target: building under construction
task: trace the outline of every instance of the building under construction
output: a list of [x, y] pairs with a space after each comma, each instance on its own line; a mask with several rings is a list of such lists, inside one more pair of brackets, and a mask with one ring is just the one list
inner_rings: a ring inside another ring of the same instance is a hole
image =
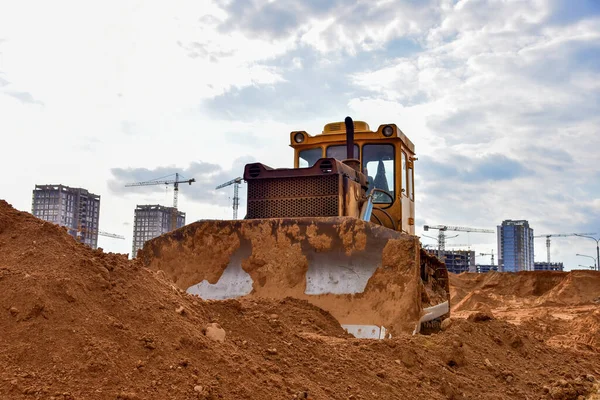
[[[442, 259], [441, 259], [446, 265], [448, 272], [450, 272], [458, 274], [464, 272], [476, 272], [475, 261], [475, 252], [471, 250], [457, 250], [453, 251], [449, 250], [441, 251]], [[435, 256], [439, 257], [440, 251], [437, 249], [426, 249], [427, 252]]]
[[185, 213], [177, 210], [173, 207], [167, 207], [159, 205], [137, 205], [134, 217], [134, 225], [132, 249], [132, 257], [136, 256], [138, 250], [142, 248], [145, 242], [159, 236], [172, 230], [172, 219], [175, 212], [176, 214], [176, 229], [185, 226]]
[[37, 217], [46, 221], [55, 223], [68, 228], [68, 233], [80, 241], [95, 249], [97, 248], [100, 204], [100, 195], [94, 194], [83, 188], [73, 188], [59, 184], [57, 185], [36, 185], [32, 197], [32, 214]]
[[479, 273], [486, 273], [494, 271], [498, 272], [498, 266], [496, 265], [486, 264], [488, 265], [479, 264], [477, 265], [476, 266], [476, 272]]
[[562, 262], [551, 262], [553, 263], [545, 262], [535, 262], [534, 265], [534, 270], [537, 271], [562, 271], [564, 270], [564, 266]]

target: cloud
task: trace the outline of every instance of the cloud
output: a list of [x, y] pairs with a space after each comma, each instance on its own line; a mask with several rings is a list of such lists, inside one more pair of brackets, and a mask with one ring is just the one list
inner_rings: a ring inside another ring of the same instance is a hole
[[42, 102], [35, 99], [34, 98], [31, 93], [27, 92], [8, 91], [4, 91], [3, 93], [20, 101], [23, 103], [44, 105], [43, 104]]
[[262, 0], [243, 0], [241, 1], [220, 1], [221, 5], [228, 14], [228, 18], [220, 24], [220, 29], [224, 31], [241, 30], [257, 36], [279, 37], [296, 32], [300, 27], [308, 22], [310, 18], [317, 16], [323, 16], [341, 4], [341, 1], [324, 0], [320, 1], [293, 1], [287, 0], [275, 2]]
[[[360, 88], [354, 87], [347, 79], [344, 73], [352, 69], [360, 68], [365, 60], [358, 61], [354, 64], [348, 63], [343, 59], [333, 62], [323, 63], [317, 52], [309, 48], [303, 48], [268, 62], [268, 67], [281, 71], [281, 81], [268, 85], [255, 85], [231, 90], [213, 98], [204, 100], [202, 107], [213, 117], [231, 120], [252, 120], [269, 119], [299, 122], [309, 119], [331, 118], [337, 114], [339, 119], [346, 114], [345, 102], [354, 96], [367, 93]], [[302, 60], [302, 67], [298, 68], [298, 60]]]

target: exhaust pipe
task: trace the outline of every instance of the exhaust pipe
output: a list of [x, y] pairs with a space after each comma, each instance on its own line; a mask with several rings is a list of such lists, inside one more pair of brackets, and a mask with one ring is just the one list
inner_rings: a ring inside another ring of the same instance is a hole
[[342, 161], [345, 164], [349, 166], [358, 172], [362, 172], [359, 160], [355, 158], [354, 153], [354, 124], [352, 118], [348, 116], [345, 119], [347, 150], [347, 155], [346, 160]]
[[354, 159], [354, 124], [352, 118], [348, 116], [348, 117], [345, 118], [346, 136], [347, 144], [347, 159]]

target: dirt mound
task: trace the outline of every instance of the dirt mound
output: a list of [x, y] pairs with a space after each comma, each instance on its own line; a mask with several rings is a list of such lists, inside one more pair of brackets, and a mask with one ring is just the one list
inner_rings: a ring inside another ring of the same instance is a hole
[[495, 307], [502, 305], [501, 301], [494, 299], [490, 294], [485, 292], [481, 290], [475, 290], [470, 293], [466, 295], [463, 299], [453, 306], [453, 311], [488, 311]]
[[576, 270], [567, 273], [559, 284], [555, 285], [552, 289], [543, 294], [536, 304], [542, 305], [558, 304], [569, 305], [576, 305], [598, 303], [600, 302], [600, 273], [596, 271]]
[[533, 271], [529, 272], [509, 273], [492, 272], [484, 274], [464, 273], [457, 275], [451, 274], [450, 278], [451, 292], [451, 299], [454, 309], [458, 310], [457, 305], [461, 304], [460, 310], [467, 310], [470, 304], [476, 304], [471, 300], [464, 304], [462, 300], [476, 292], [483, 304], [489, 301], [489, 306], [494, 307], [498, 305], [498, 301], [516, 301], [533, 305], [550, 305], [555, 304], [572, 305], [591, 304], [600, 300], [600, 273], [593, 271], [572, 271], [568, 272], [548, 271]]
[[[498, 319], [451, 320], [442, 333], [429, 336], [400, 335], [391, 340], [374, 341], [349, 338], [330, 314], [302, 300], [284, 299], [279, 301], [256, 299], [206, 302], [184, 293], [165, 279], [163, 275], [141, 267], [124, 256], [94, 251], [76, 242], [61, 228], [16, 211], [0, 200], [0, 398], [15, 399], [347, 399], [472, 399], [577, 398], [593, 391], [593, 375], [600, 378], [600, 362], [597, 354], [549, 346], [522, 328]], [[582, 332], [588, 326], [582, 318]]]

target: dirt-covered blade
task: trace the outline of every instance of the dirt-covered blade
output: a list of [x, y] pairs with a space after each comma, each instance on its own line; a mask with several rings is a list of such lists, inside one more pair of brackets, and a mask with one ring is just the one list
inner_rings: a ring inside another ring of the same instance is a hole
[[424, 287], [422, 277], [423, 269], [418, 238], [353, 218], [343, 217], [322, 218], [273, 219], [226, 221], [206, 220], [197, 222], [147, 242], [137, 255], [147, 267], [165, 272], [180, 288], [206, 299], [221, 299], [251, 296], [274, 298], [292, 297], [306, 300], [329, 312], [350, 331], [365, 328], [359, 335], [366, 337], [381, 336], [383, 331], [374, 331], [369, 327], [384, 327], [387, 334], [401, 331], [412, 332], [423, 313], [423, 308], [436, 303], [433, 296], [445, 301], [444, 285]]

